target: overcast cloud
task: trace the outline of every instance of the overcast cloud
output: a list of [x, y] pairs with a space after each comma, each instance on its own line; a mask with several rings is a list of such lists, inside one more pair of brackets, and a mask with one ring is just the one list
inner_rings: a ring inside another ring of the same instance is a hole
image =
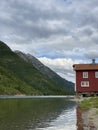
[[98, 51], [97, 53], [98, 47], [98, 0], [45, 0], [10, 0], [4, 0], [0, 2], [0, 40], [4, 41], [7, 44], [14, 50], [18, 50], [22, 51], [26, 53], [30, 53], [36, 57], [46, 65], [48, 66], [63, 77], [71, 81], [74, 81], [74, 73], [72, 69], [72, 65], [75, 63], [85, 63], [90, 62], [88, 58], [98, 58]]

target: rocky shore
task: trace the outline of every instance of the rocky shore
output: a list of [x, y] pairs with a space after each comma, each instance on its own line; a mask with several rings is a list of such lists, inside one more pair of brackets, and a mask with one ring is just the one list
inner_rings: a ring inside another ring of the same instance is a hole
[[98, 108], [93, 108], [89, 109], [89, 110], [82, 113], [83, 125], [83, 130], [98, 130]]
[[[75, 100], [79, 105], [77, 107], [77, 128], [78, 126], [77, 130], [98, 130], [98, 108], [95, 107], [96, 104], [94, 100], [93, 102], [93, 98], [92, 101], [89, 101], [90, 98], [84, 99], [86, 98], [82, 98], [80, 99], [75, 99]], [[92, 104], [87, 107], [90, 109], [82, 110], [85, 108], [82, 107], [81, 109], [81, 105], [80, 105], [83, 100], [85, 100], [91, 103]]]

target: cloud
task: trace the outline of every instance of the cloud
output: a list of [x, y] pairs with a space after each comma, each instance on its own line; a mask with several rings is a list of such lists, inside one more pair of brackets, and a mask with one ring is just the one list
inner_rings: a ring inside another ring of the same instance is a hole
[[49, 67], [62, 77], [67, 79], [67, 80], [75, 82], [74, 76], [73, 67], [72, 68], [73, 64], [79, 63], [84, 61], [80, 60], [73, 60], [69, 58], [68, 59], [64, 58], [60, 58], [52, 59], [45, 57], [41, 58], [38, 58], [39, 60], [47, 66]]
[[94, 59], [98, 58], [98, 51], [94, 50], [89, 50], [89, 52], [87, 53], [85, 53], [85, 57], [90, 59]]
[[[81, 62], [80, 61], [84, 63], [88, 59], [85, 59], [85, 55], [88, 55], [95, 56], [98, 49], [98, 1], [96, 0], [46, 0], [48, 1], [40, 0], [36, 0], [38, 1], [32, 0], [4, 0], [0, 2], [0, 40], [2, 40], [8, 44], [13, 50], [19, 50], [28, 53], [30, 53], [35, 56], [39, 58], [47, 57], [45, 58], [50, 59], [51, 59], [51, 61], [54, 65], [50, 65], [50, 67], [53, 67], [57, 73], [58, 73], [64, 76], [63, 71], [61, 68], [61, 63], [64, 62], [65, 65], [65, 60], [63, 61], [62, 58], [67, 59], [66, 63], [67, 62], [69, 58], [70, 59], [75, 62], [77, 60], [79, 64]], [[69, 74], [69, 68], [62, 66], [66, 72], [66, 78]], [[58, 60], [57, 59], [61, 60], [57, 67], [56, 63], [54, 64], [54, 60]], [[71, 61], [68, 64], [72, 65]], [[71, 71], [73, 70], [70, 67]], [[42, 62], [44, 62], [43, 59]]]

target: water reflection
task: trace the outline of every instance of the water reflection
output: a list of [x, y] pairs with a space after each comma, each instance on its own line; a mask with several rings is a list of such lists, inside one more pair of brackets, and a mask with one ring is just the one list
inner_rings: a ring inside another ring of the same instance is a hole
[[67, 99], [63, 98], [53, 98], [47, 99], [49, 98], [43, 99], [45, 98], [36, 98], [34, 99], [0, 99], [0, 130], [72, 130], [70, 129], [76, 130], [76, 120], [75, 115], [76, 117], [76, 112], [75, 110], [76, 106], [75, 102], [68, 101]]
[[83, 111], [80, 106], [77, 106], [76, 110], [77, 120], [77, 130], [97, 130], [97, 129], [94, 125], [92, 121], [91, 121], [86, 124], [85, 123], [83, 120], [82, 113], [83, 115]]
[[76, 110], [77, 120], [77, 130], [83, 130], [83, 122], [82, 115], [82, 111], [80, 107], [81, 106], [77, 106]]

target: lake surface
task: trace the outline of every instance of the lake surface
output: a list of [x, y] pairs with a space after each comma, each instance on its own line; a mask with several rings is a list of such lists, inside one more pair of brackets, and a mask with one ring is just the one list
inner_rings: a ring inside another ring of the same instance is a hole
[[76, 125], [77, 121], [76, 116], [76, 103], [73, 101], [69, 101], [68, 98], [64, 97], [42, 97], [37, 97], [29, 98], [31, 97], [25, 98], [26, 97], [20, 98], [15, 98], [10, 97], [6, 98], [7, 97], [1, 97], [0, 100], [0, 130], [77, 130]]

